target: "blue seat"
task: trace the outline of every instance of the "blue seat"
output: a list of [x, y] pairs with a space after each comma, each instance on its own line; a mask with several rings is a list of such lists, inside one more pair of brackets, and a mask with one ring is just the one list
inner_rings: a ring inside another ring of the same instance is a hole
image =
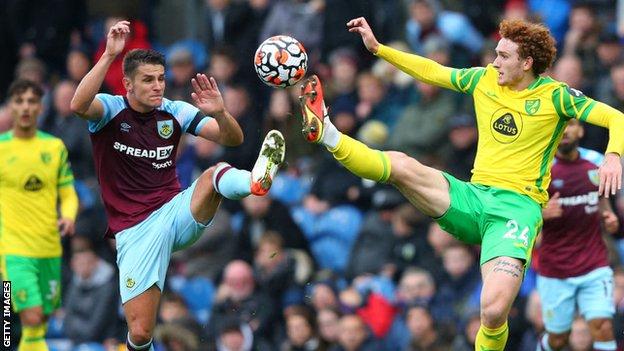
[[311, 248], [316, 261], [321, 269], [328, 269], [335, 272], [340, 273], [344, 272], [347, 263], [350, 250], [350, 245], [342, 240], [331, 235], [323, 235], [311, 243]]
[[210, 316], [215, 288], [213, 284], [209, 279], [202, 277], [195, 277], [187, 279], [180, 277], [175, 277], [174, 281], [170, 282], [170, 287], [177, 293], [183, 297], [189, 309], [201, 324], [207, 323]]
[[269, 194], [272, 198], [277, 199], [287, 205], [293, 206], [301, 203], [303, 199], [308, 193], [310, 184], [303, 181], [299, 178], [293, 175], [285, 173], [278, 173], [274, 180]]
[[310, 241], [314, 240], [315, 230], [315, 226], [316, 216], [310, 212], [302, 206], [298, 206], [296, 207], [292, 207], [290, 211], [292, 218], [302, 231], [308, 240]]
[[363, 219], [363, 215], [361, 211], [355, 207], [350, 205], [340, 205], [329, 210], [318, 218], [314, 229], [317, 233], [312, 236], [317, 238], [321, 233], [338, 238], [348, 244], [350, 248], [360, 230]]

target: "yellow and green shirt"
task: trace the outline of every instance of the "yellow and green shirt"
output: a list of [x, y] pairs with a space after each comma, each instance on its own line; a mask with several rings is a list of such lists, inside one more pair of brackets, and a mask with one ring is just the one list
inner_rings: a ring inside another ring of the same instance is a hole
[[497, 84], [498, 72], [492, 65], [477, 68], [457, 69], [446, 67], [426, 58], [406, 53], [381, 45], [376, 54], [417, 79], [432, 84], [464, 93], [473, 94], [479, 138], [471, 182], [515, 191], [529, 196], [542, 205], [548, 201], [547, 189], [551, 179], [550, 170], [555, 153], [567, 121], [572, 118], [609, 128], [610, 140], [606, 151], [621, 155], [624, 151], [624, 114], [606, 105], [587, 97], [580, 92], [548, 77], [539, 77], [527, 88], [521, 91], [515, 91]]
[[38, 258], [61, 257], [62, 251], [57, 223], [59, 217], [57, 206], [59, 198], [61, 217], [75, 219], [78, 207], [78, 201], [73, 185], [74, 178], [69, 165], [67, 151], [61, 140], [48, 134], [38, 131], [33, 138], [15, 138], [11, 132], [0, 134], [0, 254], [7, 254]]

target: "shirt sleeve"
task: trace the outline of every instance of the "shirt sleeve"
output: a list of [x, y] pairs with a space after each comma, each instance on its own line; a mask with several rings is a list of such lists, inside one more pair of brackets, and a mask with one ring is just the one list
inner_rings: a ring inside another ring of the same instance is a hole
[[615, 153], [621, 156], [624, 152], [624, 114], [608, 105], [585, 96], [581, 91], [571, 88], [566, 85], [563, 85], [553, 91], [553, 102], [559, 116], [568, 119], [574, 118], [584, 122], [599, 126], [604, 127], [609, 129], [609, 142], [605, 153]]
[[209, 121], [213, 117], [206, 116], [196, 107], [191, 104], [184, 101], [178, 101], [164, 100], [164, 109], [175, 117], [181, 126], [182, 130], [193, 135], [197, 136], [205, 123]]
[[94, 97], [102, 103], [104, 112], [102, 117], [100, 119], [92, 120], [88, 120], [88, 128], [91, 133], [95, 133], [100, 130], [121, 111], [126, 108], [125, 102], [122, 96], [99, 93]]
[[77, 195], [74, 186], [74, 179], [68, 159], [68, 154], [65, 146], [61, 144], [61, 153], [59, 167], [57, 184], [60, 202], [60, 207], [61, 217], [75, 220], [78, 211], [79, 203]]
[[406, 53], [380, 44], [379, 48], [376, 55], [382, 58], [395, 66], [399, 69], [420, 81], [445, 88], [465, 93], [472, 93], [480, 79], [485, 72], [485, 68], [480, 67], [476, 68], [457, 69], [444, 66], [430, 59], [418, 55]]

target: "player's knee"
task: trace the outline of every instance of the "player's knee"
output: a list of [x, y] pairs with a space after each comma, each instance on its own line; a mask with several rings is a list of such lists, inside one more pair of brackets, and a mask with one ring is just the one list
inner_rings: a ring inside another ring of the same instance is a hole
[[130, 330], [130, 337], [133, 344], [138, 345], [143, 345], [149, 342], [152, 338], [152, 331], [145, 326], [141, 325], [134, 325]]
[[614, 339], [613, 331], [613, 327], [611, 319], [602, 318], [600, 319], [594, 319], [589, 322], [590, 329], [593, 339], [599, 341], [609, 341]]
[[567, 345], [569, 337], [569, 333], [557, 334], [555, 334], [549, 333], [548, 342], [550, 346], [553, 350], [559, 350], [563, 349]]
[[391, 172], [389, 181], [394, 184], [402, 184], [408, 177], [412, 177], [422, 175], [424, 176], [425, 166], [415, 159], [402, 152], [394, 151], [388, 151], [387, 154], [390, 160], [391, 166]]
[[498, 301], [492, 301], [494, 302], [483, 304], [481, 307], [481, 320], [483, 325], [489, 328], [497, 328], [504, 324], [507, 319], [507, 307], [503, 304]]
[[21, 322], [26, 326], [32, 327], [40, 325], [45, 322], [43, 314], [41, 311], [32, 310], [28, 310], [30, 311], [24, 311], [21, 315]]

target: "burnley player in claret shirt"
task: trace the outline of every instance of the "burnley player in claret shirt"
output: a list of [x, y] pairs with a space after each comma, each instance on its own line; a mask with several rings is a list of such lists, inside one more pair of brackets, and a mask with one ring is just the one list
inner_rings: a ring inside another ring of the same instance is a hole
[[129, 329], [127, 344], [129, 350], [153, 350], [152, 337], [159, 302], [171, 253], [194, 243], [211, 223], [222, 198], [240, 199], [251, 194], [264, 195], [268, 192], [275, 174], [284, 157], [284, 139], [279, 131], [270, 131], [265, 138], [253, 171], [236, 169], [224, 162], [207, 169], [189, 188], [182, 190], [176, 174], [176, 152], [183, 132], [227, 146], [235, 146], [243, 143], [243, 135], [239, 125], [226, 109], [215, 79], [199, 74], [191, 80], [193, 105], [182, 101], [172, 101], [163, 97], [165, 86], [165, 61], [163, 55], [153, 50], [132, 50], [124, 56], [123, 66], [125, 97], [98, 93], [106, 73], [114, 59], [123, 49], [130, 30], [128, 21], [120, 21], [109, 29], [105, 53], [80, 83], [71, 103], [72, 110], [87, 121], [93, 147], [96, 169], [108, 220], [107, 235], [115, 237], [116, 243], [121, 297]]
[[542, 350], [561, 350], [566, 346], [576, 312], [577, 305], [580, 314], [587, 320], [594, 343], [594, 350], [616, 350], [612, 320], [615, 310], [613, 299], [613, 271], [609, 265], [607, 248], [602, 237], [602, 228], [611, 235], [618, 230], [618, 220], [607, 199], [599, 197], [599, 183], [598, 168], [603, 161], [603, 155], [598, 152], [577, 147], [583, 134], [583, 128], [578, 120], [569, 120], [557, 152], [555, 162], [552, 168], [552, 181], [548, 190], [551, 197], [547, 205], [543, 210], [544, 224], [541, 236], [541, 242], [537, 250], [537, 287], [541, 299], [542, 311], [546, 332], [539, 342]]

